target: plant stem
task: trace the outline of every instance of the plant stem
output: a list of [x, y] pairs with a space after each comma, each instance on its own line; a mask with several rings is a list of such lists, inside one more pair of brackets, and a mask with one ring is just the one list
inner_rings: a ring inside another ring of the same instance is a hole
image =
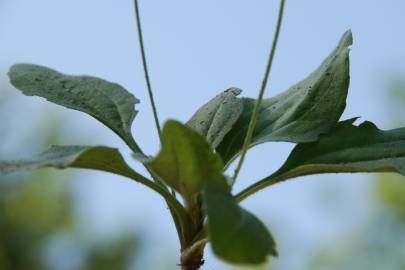
[[249, 186], [235, 195], [235, 199], [239, 202], [243, 201], [243, 200], [261, 190], [268, 187], [281, 182], [299, 177], [311, 175], [316, 174], [328, 173], [332, 172], [325, 166], [324, 170], [317, 168], [316, 170], [312, 170], [311, 166], [303, 166], [290, 171], [284, 172], [279, 170], [271, 175], [260, 180]]
[[176, 226], [177, 232], [178, 230], [180, 240], [183, 245], [184, 238], [188, 235], [193, 231], [193, 223], [190, 216], [186, 210], [180, 202], [168, 192], [166, 188], [159, 185], [159, 184], [148, 179], [142, 175], [132, 170], [131, 173], [125, 174], [120, 173], [121, 175], [132, 179], [147, 186], [161, 195], [165, 200], [168, 205]]
[[[169, 203], [167, 203], [168, 206], [172, 217], [174, 221], [176, 228], [177, 233], [181, 244], [182, 245], [186, 243], [187, 235], [188, 237], [187, 231], [184, 231], [181, 222], [177, 216], [176, 213]], [[161, 179], [149, 168], [147, 164], [143, 164], [146, 170], [148, 171], [155, 183], [162, 187], [165, 191], [169, 190], [167, 186], [163, 181], [162, 179]], [[172, 188], [171, 190], [171, 194], [174, 200], [178, 201], [177, 200], [175, 192]]]
[[[146, 56], [143, 39], [142, 28], [140, 16], [138, 0], [134, 0], [134, 6], [136, 19], [138, 38], [141, 53], [142, 61], [148, 93], [153, 113], [154, 120], [155, 124], [158, 134], [160, 142], [162, 142], [162, 134], [156, 106], [154, 99], [152, 88], [147, 65]], [[179, 222], [174, 214], [175, 210], [171, 204], [166, 200], [175, 223], [178, 234], [181, 242], [183, 241], [183, 236], [181, 235], [185, 232], [180, 232]], [[173, 189], [171, 189], [171, 195], [176, 201], [176, 195]]]
[[147, 186], [161, 195], [166, 200], [169, 205], [175, 209], [178, 215], [184, 218], [188, 217], [188, 214], [185, 209], [167, 190], [151, 180], [148, 179], [142, 175], [134, 171], [133, 171], [129, 174], [130, 173], [126, 174], [125, 175], [121, 173], [121, 175], [128, 177], [134, 180]]
[[146, 58], [146, 54], [145, 52], [143, 38], [141, 22], [139, 9], [138, 0], [134, 0], [134, 4], [136, 19], [138, 36], [139, 44], [141, 52], [143, 66], [147, 87], [150, 101], [152, 108], [155, 123], [158, 134], [160, 140], [161, 142], [161, 128], [159, 122], [157, 111], [154, 99], [153, 93], [149, 76], [148, 68]]
[[236, 181], [243, 164], [246, 154], [250, 144], [256, 124], [260, 108], [269, 77], [277, 45], [283, 17], [284, 12], [285, 0], [281, 0], [276, 28], [270, 53], [266, 68], [265, 74], [262, 83], [257, 100], [256, 101], [253, 113], [250, 120], [247, 133], [243, 145], [240, 159], [234, 173], [233, 179]]
[[202, 247], [198, 247], [198, 249], [194, 250], [193, 249], [193, 253], [182, 254], [181, 259], [181, 269], [184, 270], [198, 270], [204, 263], [203, 257], [205, 242], [203, 246], [202, 244]]
[[295, 176], [282, 175], [278, 175], [280, 176], [270, 176], [262, 179], [249, 186], [235, 195], [236, 202], [240, 202], [259, 191], [269, 186], [280, 182], [290, 178], [293, 178]]
[[182, 270], [197, 270], [202, 266], [204, 262], [203, 257], [204, 253], [204, 249], [208, 241], [206, 226], [201, 228], [199, 232], [187, 247], [183, 248], [181, 254], [181, 262]]

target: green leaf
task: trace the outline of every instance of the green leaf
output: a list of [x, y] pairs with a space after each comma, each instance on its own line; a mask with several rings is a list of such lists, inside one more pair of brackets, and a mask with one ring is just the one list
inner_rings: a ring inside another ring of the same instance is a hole
[[192, 195], [201, 191], [204, 184], [207, 180], [212, 178], [217, 179], [221, 176], [222, 162], [219, 156], [213, 152], [211, 148], [205, 140], [198, 133], [187, 126], [173, 120], [169, 120], [164, 125], [162, 133], [162, 148], [159, 154], [154, 159], [147, 163], [149, 167], [155, 173], [170, 186], [184, 195]]
[[367, 172], [395, 172], [405, 175], [405, 128], [384, 131], [380, 130], [371, 122], [365, 122], [358, 126], [352, 124], [355, 119], [350, 119], [339, 123], [337, 127], [328, 134], [321, 136], [317, 142], [300, 144], [296, 146], [283, 166], [273, 175], [261, 181], [263, 185], [282, 181], [287, 179], [305, 175], [325, 173], [344, 173]]
[[[305, 79], [281, 94], [272, 98], [263, 100], [250, 147], [262, 143], [270, 141], [284, 141], [297, 143], [315, 141], [319, 134], [327, 132], [334, 127], [344, 110], [349, 84], [349, 47], [352, 43], [352, 33], [348, 30], [341, 39], [337, 47], [323, 62], [320, 67]], [[226, 163], [235, 158], [241, 150], [248, 127], [255, 103], [255, 99], [243, 98], [243, 112], [241, 116], [217, 148], [218, 152]]]
[[188, 214], [180, 203], [164, 189], [155, 183], [139, 174], [129, 167], [118, 150], [114, 148], [99, 146], [92, 147], [90, 146], [52, 146], [50, 149], [35, 157], [29, 160], [17, 161], [0, 161], [0, 175], [10, 173], [47, 167], [51, 167], [59, 169], [72, 168], [90, 169], [108, 172], [130, 178], [148, 187], [161, 195], [177, 214], [182, 228], [187, 228], [191, 222]]
[[229, 88], [214, 98], [197, 110], [197, 111], [186, 124], [195, 130], [206, 139], [211, 146], [215, 148], [220, 144], [224, 137], [231, 129], [233, 125], [238, 119], [242, 112], [243, 108], [243, 104], [242, 100], [236, 97], [241, 93], [241, 90], [237, 88]]
[[214, 253], [222, 259], [231, 263], [240, 264], [259, 264], [265, 262], [269, 255], [277, 256], [276, 245], [271, 235], [263, 223], [253, 215], [239, 206], [230, 193], [228, 187], [218, 181], [212, 180], [207, 182], [204, 191], [204, 198], [208, 220], [208, 226], [209, 236]]
[[10, 78], [12, 85], [23, 92], [26, 96], [39, 96], [45, 98], [50, 101], [68, 108], [84, 112], [92, 116], [114, 131], [118, 135], [129, 145], [134, 152], [141, 152], [134, 140], [131, 133], [131, 129], [132, 123], [137, 113], [134, 106], [140, 101], [121, 86], [117, 84], [93, 77], [85, 76], [73, 76], [65, 75], [51, 69], [40, 66], [28, 64], [18, 64], [12, 66], [8, 74]]
[[28, 170], [32, 170], [45, 167], [51, 167], [61, 169], [69, 168], [70, 167], [75, 168], [94, 169], [114, 173], [132, 178], [135, 172], [128, 166], [117, 149], [101, 146], [92, 147], [88, 146], [52, 146], [50, 149], [33, 158], [34, 159], [19, 161], [0, 161], [0, 173], [4, 174]]

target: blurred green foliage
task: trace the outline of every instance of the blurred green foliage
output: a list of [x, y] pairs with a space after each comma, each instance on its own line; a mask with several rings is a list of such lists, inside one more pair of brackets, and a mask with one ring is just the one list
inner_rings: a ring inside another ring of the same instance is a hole
[[[11, 178], [4, 182], [0, 177], [0, 269], [30, 269], [34, 270], [46, 269], [44, 264], [41, 252], [42, 246], [50, 236], [62, 230], [67, 230], [73, 226], [73, 222], [71, 199], [68, 192], [60, 182], [50, 181], [49, 173], [38, 173], [33, 175], [29, 181], [23, 179]], [[8, 183], [15, 180], [16, 184]]]
[[377, 183], [377, 192], [378, 198], [383, 207], [391, 211], [393, 215], [397, 217], [398, 221], [403, 222], [405, 227], [405, 177], [403, 176], [391, 174], [385, 174], [380, 176]]
[[[55, 173], [49, 170], [42, 170], [36, 173], [0, 177], [0, 270], [55, 270], [59, 269], [80, 270], [91, 270], [132, 269], [133, 264], [139, 242], [133, 234], [122, 234], [93, 241], [83, 235], [78, 229], [80, 222], [76, 213], [76, 207], [69, 179], [75, 177], [73, 174], [67, 174]], [[0, 121], [5, 124], [0, 132], [1, 143], [0, 148], [0, 157], [4, 154], [3, 147], [11, 143], [16, 146], [20, 154], [27, 155], [26, 151], [33, 151], [38, 146], [43, 149], [59, 141], [60, 135], [57, 131], [62, 130], [60, 125], [63, 121], [48, 116], [42, 121], [40, 127], [33, 127], [22, 141], [9, 141], [11, 130], [6, 128], [13, 121], [6, 105], [13, 102], [2, 91], [0, 98]], [[79, 257], [78, 262], [73, 263], [63, 262], [70, 259], [62, 253], [63, 249], [58, 249], [57, 262], [52, 262], [50, 254], [52, 250], [52, 240], [60, 237], [68, 237]], [[34, 149], [30, 146], [35, 145]]]

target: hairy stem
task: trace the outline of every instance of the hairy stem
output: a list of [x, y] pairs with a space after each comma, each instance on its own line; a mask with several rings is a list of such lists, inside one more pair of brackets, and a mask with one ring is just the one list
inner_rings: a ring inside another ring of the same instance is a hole
[[138, 36], [139, 44], [141, 52], [143, 67], [147, 86], [148, 92], [149, 97], [152, 108], [155, 123], [159, 138], [161, 141], [161, 129], [159, 121], [156, 107], [155, 103], [151, 84], [148, 69], [146, 58], [146, 56], [143, 39], [142, 29], [140, 15], [139, 9], [138, 0], [134, 0], [134, 4], [136, 19]]
[[266, 68], [264, 77], [259, 93], [258, 97], [256, 101], [253, 113], [250, 120], [247, 133], [244, 142], [242, 149], [241, 155], [237, 166], [234, 172], [233, 178], [235, 182], [243, 165], [244, 160], [252, 138], [260, 108], [263, 98], [269, 77], [274, 57], [277, 45], [283, 17], [284, 12], [285, 0], [280, 0], [280, 6], [276, 28], [271, 49]]

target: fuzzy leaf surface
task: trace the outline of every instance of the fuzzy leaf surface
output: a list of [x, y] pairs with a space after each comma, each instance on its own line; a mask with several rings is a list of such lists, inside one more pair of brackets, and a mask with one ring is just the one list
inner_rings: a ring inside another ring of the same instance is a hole
[[101, 146], [97, 146], [93, 147], [89, 146], [52, 146], [51, 148], [37, 156], [29, 160], [15, 161], [0, 161], [0, 173], [5, 174], [47, 167], [51, 167], [59, 169], [72, 168], [76, 168], [91, 169], [109, 172], [129, 177], [133, 176], [134, 172], [126, 163], [117, 149]]
[[206, 210], [208, 218], [208, 229], [213, 251], [220, 258], [231, 263], [240, 264], [259, 264], [265, 262], [269, 255], [277, 256], [275, 241], [263, 223], [255, 216], [238, 205], [233, 196], [231, 195], [227, 186], [218, 181], [210, 180], [207, 184], [204, 190], [204, 198]]
[[[250, 147], [262, 143], [270, 141], [284, 141], [297, 143], [315, 141], [319, 134], [327, 132], [335, 126], [345, 108], [350, 78], [349, 73], [349, 47], [352, 43], [352, 33], [348, 30], [342, 37], [338, 45], [316, 70], [305, 79], [293, 86], [288, 90], [272, 98], [263, 100]], [[243, 98], [243, 111], [241, 116], [217, 148], [225, 163], [235, 158], [241, 151], [255, 103], [255, 99]]]
[[134, 152], [140, 152], [139, 148], [132, 137], [131, 130], [132, 123], [137, 113], [135, 109], [135, 104], [140, 103], [137, 99], [120, 85], [97, 78], [88, 76], [75, 76], [65, 75], [51, 69], [37, 65], [27, 64], [16, 64], [11, 67], [8, 75], [13, 86], [22, 91], [22, 93], [28, 96], [37, 96], [45, 98], [49, 101], [68, 108], [84, 112], [92, 116], [114, 131], [118, 135], [129, 145]]
[[230, 88], [221, 93], [197, 110], [197, 111], [186, 124], [190, 127], [195, 130], [206, 139], [211, 146], [215, 148], [221, 143], [224, 137], [231, 129], [234, 123], [237, 121], [243, 110], [243, 104], [242, 100], [236, 97], [241, 93], [241, 90], [237, 88]]

